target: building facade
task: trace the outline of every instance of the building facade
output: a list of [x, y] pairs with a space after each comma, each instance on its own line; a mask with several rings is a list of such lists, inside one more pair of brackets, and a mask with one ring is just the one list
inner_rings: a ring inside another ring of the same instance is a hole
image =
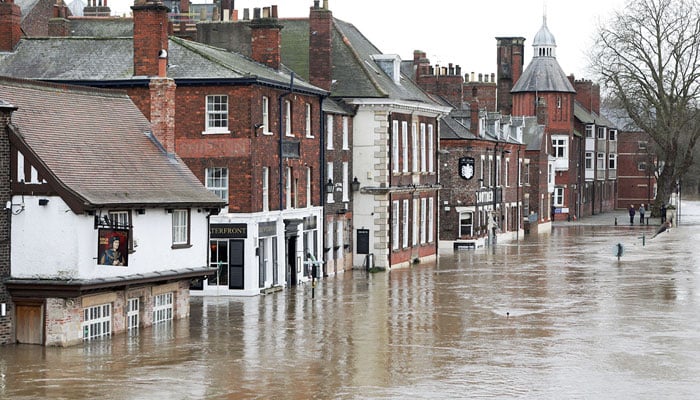
[[[11, 113], [11, 121], [4, 130], [8, 132], [11, 197], [6, 206], [11, 219], [10, 273], [4, 283], [11, 297], [10, 311], [14, 320], [11, 342], [66, 346], [161, 322], [189, 316], [189, 283], [215, 273], [206, 264], [208, 217], [225, 203], [206, 190], [181, 160], [158, 141], [158, 123], [150, 124], [125, 93], [41, 83], [4, 78], [0, 82], [0, 98], [13, 106], [3, 108], [5, 121]], [[75, 118], [75, 107], [81, 110], [81, 117]], [[73, 154], [74, 158], [66, 159], [64, 154]]]

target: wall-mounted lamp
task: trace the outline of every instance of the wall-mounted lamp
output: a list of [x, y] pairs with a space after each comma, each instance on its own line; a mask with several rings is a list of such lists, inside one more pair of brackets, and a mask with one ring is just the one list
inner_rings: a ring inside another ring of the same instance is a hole
[[333, 193], [334, 185], [333, 180], [329, 178], [327, 183], [325, 185], [326, 194], [331, 194]]
[[40, 206], [45, 206], [49, 203], [49, 199], [42, 198], [38, 200], [39, 207]]
[[[23, 199], [22, 202], [18, 204], [7, 201], [6, 206], [5, 204], [5, 209], [10, 211], [13, 215], [17, 215], [24, 211], [25, 209], [25, 205]], [[20, 208], [15, 211], [13, 211], [13, 207], [18, 207]]]
[[357, 178], [355, 176], [351, 184], [351, 188], [353, 192], [356, 192], [360, 190], [360, 183]]

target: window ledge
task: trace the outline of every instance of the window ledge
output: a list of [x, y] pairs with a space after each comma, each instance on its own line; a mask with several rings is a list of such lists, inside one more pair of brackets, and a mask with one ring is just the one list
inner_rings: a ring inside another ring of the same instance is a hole
[[206, 130], [202, 132], [203, 135], [220, 134], [228, 134], [232, 133], [227, 129], [223, 130], [214, 129], [210, 129], [212, 130]]
[[171, 249], [175, 250], [178, 249], [185, 249], [190, 248], [193, 246], [190, 244], [173, 244], [171, 247]]

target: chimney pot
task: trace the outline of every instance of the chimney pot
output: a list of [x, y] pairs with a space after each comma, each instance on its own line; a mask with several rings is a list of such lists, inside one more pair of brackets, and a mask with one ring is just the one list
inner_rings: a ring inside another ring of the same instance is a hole
[[261, 9], [259, 8], [254, 8], [253, 11], [253, 19], [260, 19], [261, 15]]
[[262, 18], [270, 18], [270, 8], [268, 7], [264, 7], [262, 10]]
[[276, 5], [272, 5], [271, 8], [271, 17], [277, 19], [278, 17], [278, 6]]
[[250, 19], [250, 12], [249, 8], [244, 8], [243, 13], [243, 20], [246, 21]]
[[455, 75], [461, 76], [462, 75], [461, 72], [461, 68], [458, 64], [455, 68]]

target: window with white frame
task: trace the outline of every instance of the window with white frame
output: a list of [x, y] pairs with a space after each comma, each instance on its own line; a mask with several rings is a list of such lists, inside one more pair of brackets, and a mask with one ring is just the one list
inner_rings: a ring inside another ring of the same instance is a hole
[[566, 137], [552, 137], [553, 152], [554, 157], [559, 158], [568, 158], [568, 141]]
[[83, 309], [83, 321], [81, 325], [83, 333], [83, 340], [86, 341], [103, 337], [110, 336], [112, 327], [111, 320], [111, 303], [87, 307]]
[[155, 295], [152, 301], [154, 301], [153, 308], [153, 325], [161, 322], [169, 321], [173, 319], [173, 299], [174, 297], [172, 292]]
[[229, 133], [228, 128], [228, 95], [206, 95], [206, 116], [205, 133]]
[[518, 159], [518, 163], [517, 180], [517, 185], [518, 187], [522, 186], [523, 182], [522, 177], [523, 164], [523, 160], [522, 159]]
[[485, 186], [485, 180], [484, 182], [485, 174], [484, 176], [485, 164], [485, 156], [483, 155], [481, 155], [480, 164], [480, 169], [479, 167], [480, 173], [480, 179], [479, 177], [480, 186], [483, 187]]
[[587, 138], [591, 138], [591, 139], [595, 136], [593, 135], [594, 131], [594, 125], [590, 124], [587, 124], [585, 128], [585, 137]]
[[428, 199], [428, 215], [427, 242], [432, 243], [434, 239], [434, 200], [433, 196]]
[[616, 170], [617, 168], [617, 154], [609, 154], [608, 157], [608, 169], [612, 170]]
[[292, 171], [291, 167], [287, 166], [286, 168], [285, 189], [285, 209], [292, 209]]
[[270, 129], [269, 118], [269, 99], [267, 96], [263, 96], [262, 99], [262, 122], [261, 120], [263, 134], [271, 135], [272, 133]]
[[284, 103], [284, 122], [285, 126], [284, 127], [286, 136], [293, 136], [292, 129], [292, 114], [291, 103], [289, 100], [285, 100]]
[[548, 185], [550, 185], [554, 183], [554, 167], [552, 163], [548, 163]]
[[596, 169], [599, 170], [605, 170], [605, 153], [600, 152], [598, 153], [597, 154], [597, 158]]
[[349, 200], [349, 163], [347, 162], [343, 162], [342, 165], [342, 201], [344, 202], [348, 202]]
[[411, 149], [412, 155], [412, 172], [419, 172], [418, 155], [418, 139], [417, 126], [415, 122], [412, 125]]
[[415, 198], [414, 197], [412, 206], [413, 208], [412, 217], [413, 215], [412, 234], [412, 245], [415, 246], [418, 244], [419, 232], [419, 199]]
[[130, 330], [138, 329], [140, 324], [139, 317], [139, 313], [140, 309], [139, 304], [139, 298], [129, 298], [127, 301], [127, 329]]
[[585, 168], [591, 170], [593, 169], [593, 152], [585, 152]]
[[206, 168], [205, 172], [206, 178], [206, 188], [212, 192], [224, 201], [228, 202], [228, 168], [218, 167], [214, 167], [210, 168]]
[[496, 156], [495, 171], [495, 185], [497, 186], [501, 186], [501, 158], [500, 156]]
[[426, 222], [427, 224], [426, 215], [427, 210], [426, 207], [426, 198], [421, 198], [420, 201], [421, 208], [420, 213], [421, 218], [420, 219], [420, 243], [422, 244], [426, 243], [427, 236], [426, 235]]
[[189, 245], [189, 209], [173, 209], [172, 212], [172, 245]]
[[609, 140], [612, 141], [616, 141], [617, 139], [617, 129], [609, 129]]
[[523, 172], [523, 180], [524, 184], [529, 185], [530, 183], [530, 165], [529, 161], [526, 161], [524, 165]]
[[434, 163], [434, 128], [432, 124], [428, 124], [428, 139], [427, 137], [428, 144], [428, 150], [427, 154], [428, 160], [427, 159], [428, 167], [428, 172], [432, 174], [435, 170]]
[[646, 141], [639, 141], [638, 144], [638, 148], [639, 150], [643, 150], [647, 149], [648, 145], [648, 142]]
[[400, 242], [399, 237], [400, 230], [399, 229], [399, 202], [399, 200], [392, 201], [392, 249], [395, 250], [399, 249]]
[[306, 204], [307, 208], [312, 206], [312, 171], [311, 167], [307, 167], [306, 172]]
[[327, 115], [326, 120], [326, 140], [327, 138], [326, 148], [330, 150], [334, 149], [333, 138], [333, 115]]
[[598, 127], [598, 133], [597, 138], [600, 139], [606, 139], [606, 128], [604, 127]]
[[269, 211], [269, 167], [263, 167], [262, 172], [262, 211]]
[[643, 162], [638, 162], [638, 167], [637, 167], [639, 171], [646, 171], [647, 166], [646, 162], [641, 161]]
[[345, 150], [349, 150], [349, 119], [347, 116], [343, 116], [342, 119], [342, 149]]
[[397, 174], [399, 171], [399, 120], [392, 120], [392, 134], [391, 138], [392, 142], [391, 152], [392, 172]]
[[[328, 181], [333, 182], [333, 172], [334, 167], [333, 166], [333, 162], [327, 162], [327, 177]], [[331, 190], [331, 192], [327, 194], [327, 198], [326, 202], [329, 203], [334, 203], [334, 190]]]
[[307, 138], [313, 138], [312, 123], [312, 108], [311, 104], [306, 103], [308, 104], [305, 104], [305, 134]]
[[504, 184], [506, 187], [510, 186], [509, 177], [509, 173], [510, 159], [508, 158], [505, 159], [504, 179]]
[[459, 215], [459, 237], [466, 236], [472, 236], [473, 220], [473, 212], [461, 212]]
[[420, 171], [425, 173], [427, 170], [427, 165], [426, 150], [427, 152], [426, 143], [426, 127], [425, 123], [421, 123], [420, 126], [420, 166], [421, 164]]
[[401, 130], [401, 138], [402, 160], [402, 172], [406, 173], [409, 172], [408, 144], [408, 121], [402, 121]]
[[564, 188], [562, 187], [555, 187], [554, 192], [554, 206], [556, 206], [560, 207], [564, 205]]
[[402, 247], [407, 249], [409, 241], [409, 199], [404, 199], [402, 203]]

